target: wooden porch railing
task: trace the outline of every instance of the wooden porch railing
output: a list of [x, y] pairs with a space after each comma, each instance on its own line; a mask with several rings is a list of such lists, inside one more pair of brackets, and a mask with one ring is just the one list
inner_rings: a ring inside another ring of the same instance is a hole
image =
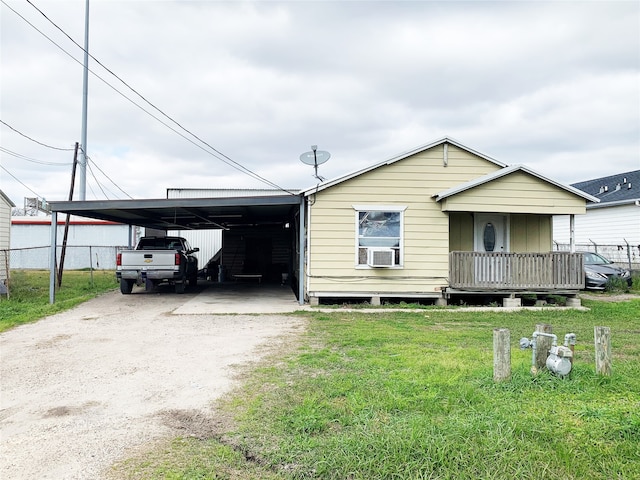
[[449, 283], [451, 288], [467, 290], [578, 290], [584, 288], [584, 261], [582, 253], [553, 252], [547, 253], [511, 253], [451, 252], [449, 262]]

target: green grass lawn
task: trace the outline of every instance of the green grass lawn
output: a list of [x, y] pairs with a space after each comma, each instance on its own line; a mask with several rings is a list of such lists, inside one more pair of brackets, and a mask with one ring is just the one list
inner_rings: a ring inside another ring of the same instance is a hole
[[49, 304], [49, 271], [33, 270], [11, 270], [10, 277], [10, 297], [2, 296], [0, 303], [0, 332], [7, 330], [21, 324], [32, 322], [49, 315], [65, 310], [107, 291], [116, 289], [118, 285], [113, 271], [101, 271], [73, 270], [64, 272], [62, 286], [56, 293], [56, 301], [53, 305]]
[[[375, 314], [338, 312], [309, 314], [309, 330], [285, 353], [280, 353], [243, 375], [243, 385], [218, 404], [218, 422], [207, 435], [183, 436], [169, 445], [120, 464], [115, 470], [117, 478], [217, 479], [556, 479], [640, 479], [640, 300], [618, 302], [587, 301], [590, 312], [550, 309], [540, 312], [471, 312], [430, 310], [418, 313], [380, 312]], [[520, 336], [530, 337], [538, 323], [550, 323], [561, 341], [569, 331], [577, 334], [575, 365], [571, 374], [563, 380], [544, 372], [535, 377], [530, 374], [531, 350], [521, 351], [517, 347]], [[492, 381], [492, 334], [495, 327], [510, 328], [512, 348], [512, 381], [497, 384]], [[598, 324], [612, 328], [613, 376], [604, 378], [595, 374], [593, 328]]]

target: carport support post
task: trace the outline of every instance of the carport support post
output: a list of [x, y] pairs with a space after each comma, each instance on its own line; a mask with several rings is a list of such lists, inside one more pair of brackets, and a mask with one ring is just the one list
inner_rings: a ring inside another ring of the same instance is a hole
[[133, 247], [133, 225], [129, 225], [128, 228], [128, 246], [127, 244], [128, 249], [132, 249]]
[[305, 203], [306, 199], [304, 195], [300, 195], [300, 202], [299, 225], [299, 255], [298, 294], [299, 304], [304, 306], [304, 285], [305, 273], [304, 269], [305, 265], [305, 247], [306, 243], [305, 226]]
[[49, 298], [50, 304], [52, 304], [55, 302], [55, 291], [56, 269], [56, 261], [57, 239], [57, 212], [52, 211], [51, 216], [51, 233], [50, 266]]

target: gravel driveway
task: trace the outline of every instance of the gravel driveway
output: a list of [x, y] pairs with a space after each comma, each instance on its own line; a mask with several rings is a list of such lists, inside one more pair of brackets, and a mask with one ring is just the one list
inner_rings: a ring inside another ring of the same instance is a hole
[[211, 403], [234, 385], [234, 366], [256, 360], [284, 337], [304, 329], [304, 320], [288, 315], [177, 315], [172, 313], [188, 301], [194, 301], [195, 295], [156, 294], [123, 296], [119, 293], [108, 293], [70, 311], [0, 334], [1, 395], [0, 400], [0, 479], [100, 479], [114, 462], [127, 457], [139, 447], [164, 437], [177, 435], [170, 422], [166, 422], [167, 412], [186, 412], [212, 416]]

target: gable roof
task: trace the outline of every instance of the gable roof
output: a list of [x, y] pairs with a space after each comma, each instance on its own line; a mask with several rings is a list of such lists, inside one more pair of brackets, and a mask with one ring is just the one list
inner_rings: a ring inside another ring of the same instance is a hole
[[[594, 196], [600, 200], [600, 207], [610, 206], [634, 203], [640, 199], [640, 170], [622, 173], [580, 182], [572, 184], [573, 187]], [[595, 205], [590, 206], [595, 208]]]
[[506, 167], [507, 165], [472, 149], [449, 137], [445, 137], [431, 143], [417, 147], [392, 158], [365, 168], [325, 182], [301, 191], [300, 193], [306, 196], [313, 194], [373, 170], [383, 166], [392, 164], [415, 154], [446, 143], [455, 146], [492, 163], [500, 167]]
[[568, 192], [592, 202], [599, 202], [599, 199], [583, 191], [573, 187], [564, 185], [546, 177], [538, 173], [523, 165], [514, 165], [509, 167], [505, 167], [496, 171], [456, 186], [431, 196], [438, 202], [446, 198], [490, 182], [518, 171], [526, 173]]

